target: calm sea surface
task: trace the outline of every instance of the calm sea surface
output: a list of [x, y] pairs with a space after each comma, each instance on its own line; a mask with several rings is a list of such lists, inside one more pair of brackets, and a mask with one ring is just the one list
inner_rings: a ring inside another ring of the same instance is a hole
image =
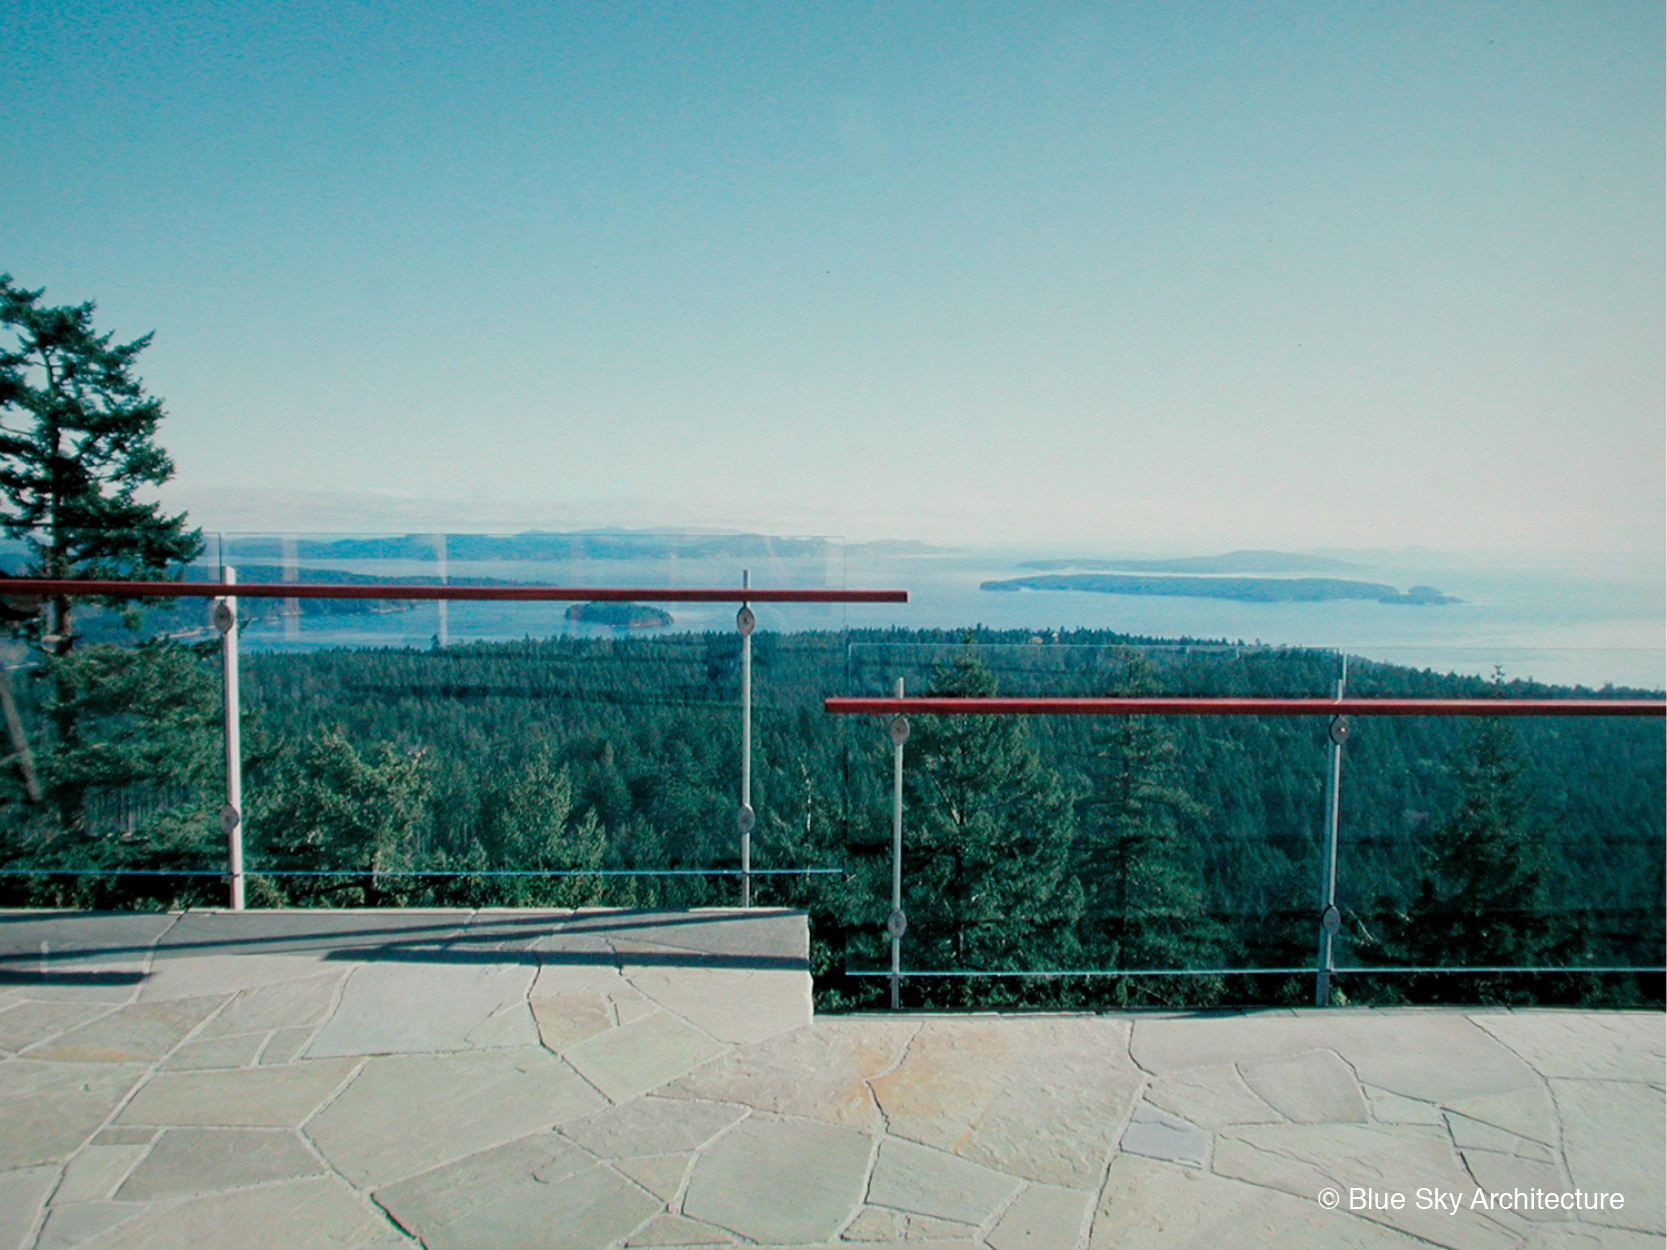
[[[853, 547], [813, 557], [449, 562], [445, 574], [452, 583], [482, 578], [579, 586], [738, 586], [745, 567], [755, 586], [898, 588], [910, 591], [908, 605], [765, 605], [757, 608], [760, 628], [790, 631], [894, 626], [950, 629], [975, 625], [1048, 634], [1080, 628], [1106, 629], [1161, 639], [1194, 639], [1336, 648], [1361, 656], [1423, 668], [1486, 674], [1498, 666], [1509, 676], [1599, 687], [1607, 683], [1653, 689], [1667, 687], [1667, 586], [1660, 560], [1636, 559], [1506, 561], [1436, 553], [1333, 553], [1356, 566], [1311, 573], [1407, 587], [1428, 584], [1465, 602], [1441, 606], [1412, 606], [1353, 599], [1316, 603], [1261, 603], [1204, 598], [1113, 595], [1073, 591], [984, 592], [980, 582], [1025, 575], [1021, 562], [1058, 556], [1048, 550], [900, 554]], [[253, 649], [279, 650], [337, 646], [427, 646], [443, 634], [447, 642], [609, 634], [610, 628], [566, 621], [564, 604], [508, 605], [458, 602], [446, 606], [443, 622], [435, 604], [377, 615], [285, 617], [274, 604], [245, 638]], [[673, 632], [733, 629], [733, 605], [672, 604]], [[367, 560], [302, 565], [387, 578], [435, 576], [435, 563]]]

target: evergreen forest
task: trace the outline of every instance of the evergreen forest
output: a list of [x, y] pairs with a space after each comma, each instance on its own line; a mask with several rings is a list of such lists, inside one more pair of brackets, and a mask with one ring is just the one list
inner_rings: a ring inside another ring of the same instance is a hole
[[[246, 830], [250, 906], [719, 906], [737, 903], [740, 637], [730, 634], [631, 636], [398, 649], [260, 653], [243, 657]], [[904, 752], [904, 1004], [913, 1007], [1162, 1007], [1313, 1002], [1329, 744], [1325, 717], [915, 717]], [[1336, 1001], [1661, 1004], [1664, 922], [1664, 739], [1661, 719], [1354, 717], [1341, 757]], [[882, 1006], [889, 962], [892, 742], [879, 718], [825, 714], [828, 694], [889, 694], [899, 677], [910, 694], [1332, 695], [1339, 675], [1335, 653], [1197, 642], [1162, 643], [1088, 630], [1046, 636], [978, 630], [760, 634], [753, 636], [753, 901], [809, 910], [819, 1010]], [[224, 900], [218, 647], [155, 639], [123, 646], [95, 641], [13, 673], [9, 700], [32, 767], [7, 766], [0, 780], [0, 892], [6, 905], [141, 908], [220, 905]], [[1350, 658], [1351, 696], [1553, 697], [1581, 692], [1515, 678], [1442, 675]]]

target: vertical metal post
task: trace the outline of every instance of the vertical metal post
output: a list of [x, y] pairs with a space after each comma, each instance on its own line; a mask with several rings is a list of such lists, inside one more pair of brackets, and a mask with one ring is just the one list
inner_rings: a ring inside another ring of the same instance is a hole
[[[245, 882], [243, 862], [242, 797], [238, 633], [237, 626], [237, 599], [228, 595], [219, 599], [214, 610], [214, 620], [222, 635], [222, 657], [226, 801], [220, 812], [220, 824], [228, 844], [228, 874], [231, 910], [245, 909]], [[222, 580], [228, 587], [236, 584], [236, 570], [226, 566], [222, 571]]]
[[[283, 535], [281, 539], [282, 580], [286, 583], [295, 583], [299, 581], [298, 552], [298, 541], [294, 535]], [[300, 602], [298, 598], [285, 598], [280, 601], [279, 613], [282, 623], [285, 640], [293, 640], [299, 637]]]
[[[907, 927], [902, 901], [902, 834], [904, 745], [909, 735], [909, 722], [901, 713], [892, 719], [889, 730], [894, 752], [892, 889], [892, 909], [887, 924], [891, 947], [890, 1006], [895, 1011], [899, 1006], [901, 968], [900, 944]], [[895, 683], [895, 697], [901, 699], [904, 695], [904, 678], [898, 677]]]
[[[1340, 911], [1336, 905], [1336, 891], [1341, 761], [1342, 747], [1350, 729], [1345, 716], [1335, 715], [1328, 728], [1330, 755], [1327, 775], [1326, 816], [1326, 839], [1323, 864], [1319, 956], [1316, 985], [1316, 1007], [1324, 1007], [1330, 1004], [1332, 978], [1335, 970], [1334, 940], [1341, 927]], [[1346, 685], [1347, 654], [1343, 658], [1342, 674], [1336, 688], [1338, 701], [1343, 698]]]
[[[437, 577], [439, 585], [446, 585], [449, 579], [447, 534], [434, 534], [437, 568]], [[436, 600], [437, 616], [436, 641], [440, 649], [449, 646], [449, 604], [446, 599]]]
[[3, 713], [13, 753], [9, 759], [16, 762], [23, 781], [28, 801], [32, 803], [42, 802], [44, 795], [34, 765], [33, 755], [15, 703], [9, 673], [6, 669], [0, 668], [0, 709]]
[[[741, 906], [749, 909], [751, 905], [750, 841], [755, 819], [751, 803], [751, 636], [756, 623], [756, 618], [749, 605], [744, 602], [737, 614], [737, 628], [741, 636], [741, 799], [737, 815], [737, 826], [740, 838], [741, 874]], [[750, 571], [743, 570], [742, 589], [750, 589]]]

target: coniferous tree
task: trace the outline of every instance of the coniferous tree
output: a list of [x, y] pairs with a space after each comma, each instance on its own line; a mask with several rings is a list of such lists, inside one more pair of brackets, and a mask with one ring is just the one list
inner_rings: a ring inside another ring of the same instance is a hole
[[1412, 909], [1416, 944], [1424, 962], [1482, 965], [1503, 965], [1536, 962], [1546, 941], [1544, 841], [1531, 820], [1531, 799], [1522, 781], [1525, 764], [1512, 729], [1500, 719], [1478, 721], [1459, 767], [1461, 795], [1459, 806], [1437, 831], [1429, 863]]
[[[1546, 907], [1546, 859], [1544, 834], [1533, 813], [1532, 797], [1523, 781], [1526, 764], [1514, 732], [1505, 721], [1495, 718], [1476, 721], [1456, 757], [1454, 768], [1460, 788], [1457, 806], [1436, 829], [1411, 903], [1401, 912], [1390, 912], [1379, 933], [1369, 933], [1363, 945], [1368, 957], [1415, 967], [1531, 968], [1552, 956], [1555, 940]], [[1476, 974], [1458, 979], [1412, 978], [1403, 983], [1406, 995], [1482, 1000], [1511, 996], [1499, 974]]]
[[339, 728], [328, 728], [309, 738], [261, 778], [251, 807], [257, 863], [280, 871], [341, 874], [335, 878], [280, 878], [280, 888], [294, 899], [341, 899], [341, 890], [356, 890], [365, 906], [382, 902], [384, 877], [405, 867], [419, 823], [424, 818], [429, 790], [428, 768], [421, 750], [402, 753], [384, 741], [366, 759]]
[[[156, 502], [141, 502], [138, 492], [163, 485], [173, 476], [173, 463], [154, 438], [164, 414], [160, 400], [146, 394], [133, 363], [151, 341], [151, 334], [121, 345], [93, 328], [93, 303], [49, 308], [40, 304], [42, 290], [28, 291], [0, 274], [0, 322], [16, 341], [0, 347], [0, 530], [28, 544], [30, 574], [54, 579], [159, 577], [196, 557], [203, 547], [200, 532], [189, 528], [184, 514], [167, 515]], [[55, 597], [49, 623], [54, 653], [67, 654], [74, 642], [69, 598]]]
[[[150, 334], [121, 345], [93, 328], [93, 303], [58, 307], [41, 305], [42, 290], [27, 291], [0, 274], [0, 322], [13, 341], [0, 345], [0, 532], [26, 543], [25, 574], [53, 579], [162, 577], [199, 555], [203, 540], [182, 515], [165, 514], [158, 503], [141, 501], [139, 493], [169, 481], [174, 464], [154, 439], [164, 409], [134, 374], [134, 362], [150, 341]], [[76, 642], [71, 597], [53, 596], [46, 621], [24, 621], [19, 632], [43, 646], [52, 664], [69, 656]], [[52, 700], [55, 749], [72, 758], [82, 751], [82, 698], [63, 687]], [[87, 781], [73, 768], [61, 770], [54, 796], [61, 827], [78, 833], [84, 825]], [[59, 687], [77, 678], [47, 674]]]
[[[1044, 767], [1026, 724], [1008, 716], [955, 715], [914, 717], [905, 773], [905, 904], [913, 959], [934, 966], [971, 970], [1057, 967], [1075, 958], [1074, 929], [1083, 905], [1080, 890], [1068, 871], [1073, 825], [1070, 796], [1056, 771]], [[997, 691], [994, 676], [969, 651], [937, 670], [927, 694], [937, 697], [988, 697]]]
[[508, 878], [499, 895], [504, 905], [537, 906], [582, 906], [596, 903], [601, 896], [598, 877], [566, 875], [601, 868], [606, 837], [594, 809], [577, 816], [569, 771], [557, 765], [548, 746], [541, 746], [484, 802], [479, 823], [480, 838], [493, 865], [519, 872], [545, 870], [562, 876]]
[[[1083, 943], [1090, 961], [1101, 966], [1145, 970], [1210, 966], [1217, 958], [1226, 935], [1221, 925], [1206, 914], [1199, 845], [1193, 827], [1206, 810], [1187, 790], [1181, 770], [1180, 750], [1174, 731], [1153, 717], [1118, 717], [1092, 731], [1090, 789], [1081, 804], [1084, 814], [1075, 857], [1085, 896]], [[1120, 1001], [1182, 1003], [1217, 988], [1192, 979], [1139, 977], [1119, 981]], [[1105, 691], [1112, 696], [1150, 695], [1160, 689], [1150, 665], [1137, 655], [1125, 656], [1123, 673]]]

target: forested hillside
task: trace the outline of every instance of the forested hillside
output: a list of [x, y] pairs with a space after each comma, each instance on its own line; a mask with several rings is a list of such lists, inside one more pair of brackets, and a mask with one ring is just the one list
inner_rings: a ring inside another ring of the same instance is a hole
[[[718, 634], [247, 656], [243, 668], [251, 905], [721, 905], [736, 902], [739, 638]], [[1108, 972], [1060, 978], [915, 978], [905, 1000], [926, 1004], [1142, 1005], [1312, 1001], [1313, 974], [1247, 974], [1230, 970], [1311, 968], [1315, 955], [1326, 754], [1325, 718], [916, 717], [907, 750], [904, 967], [919, 970]], [[1660, 720], [1355, 718], [1343, 759], [1339, 899], [1345, 914], [1340, 966], [1656, 967], [1663, 963], [1663, 726]], [[754, 867], [842, 871], [760, 877], [754, 899], [811, 909], [820, 1004], [827, 1008], [876, 1002], [885, 982], [846, 974], [885, 967], [890, 845], [891, 744], [877, 720], [824, 714], [829, 693], [888, 693], [899, 676], [910, 693], [1331, 695], [1339, 657], [1323, 652], [1199, 644], [1144, 645], [1109, 633], [855, 632], [755, 635]], [[41, 769], [88, 796], [76, 826], [5, 778], [8, 865], [66, 872], [4, 879], [12, 903], [145, 906], [221, 899], [218, 877], [109, 875], [118, 868], [166, 873], [220, 868], [213, 654], [156, 643], [136, 651], [87, 646], [63, 663], [81, 665], [82, 685], [39, 681], [18, 693], [36, 727], [52, 722], [46, 689], [83, 689], [87, 700], [74, 749], [41, 741]], [[1659, 1001], [1658, 975], [1341, 974], [1338, 989], [1352, 1000]], [[1351, 660], [1350, 695], [1527, 697], [1572, 693], [1515, 681], [1446, 676]]]

